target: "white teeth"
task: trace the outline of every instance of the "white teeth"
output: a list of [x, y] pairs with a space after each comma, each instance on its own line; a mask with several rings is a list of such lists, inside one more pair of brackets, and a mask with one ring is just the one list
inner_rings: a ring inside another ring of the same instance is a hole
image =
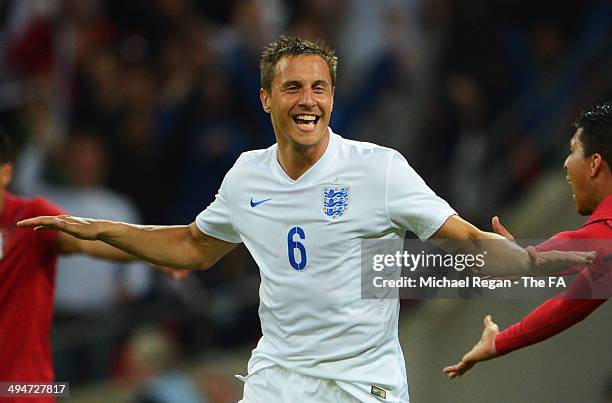
[[312, 121], [316, 120], [316, 116], [312, 115], [298, 115], [294, 117], [297, 119], [311, 121]]

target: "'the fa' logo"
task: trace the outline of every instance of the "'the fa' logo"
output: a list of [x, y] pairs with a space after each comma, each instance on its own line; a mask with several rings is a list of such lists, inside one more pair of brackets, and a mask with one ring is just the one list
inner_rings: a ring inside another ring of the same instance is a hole
[[323, 199], [323, 204], [322, 209], [325, 216], [333, 220], [337, 219], [347, 213], [349, 206], [350, 195], [349, 194], [349, 185], [334, 184], [332, 185], [322, 185]]

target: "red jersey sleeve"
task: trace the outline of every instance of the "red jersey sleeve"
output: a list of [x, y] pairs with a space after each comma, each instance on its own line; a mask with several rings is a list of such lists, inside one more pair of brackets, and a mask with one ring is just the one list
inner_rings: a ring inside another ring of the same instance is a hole
[[590, 288], [589, 279], [586, 272], [579, 275], [565, 293], [547, 300], [519, 322], [497, 334], [495, 341], [495, 346], [498, 353], [505, 354], [510, 352], [544, 340], [553, 336], [581, 321], [608, 300], [604, 299], [568, 299], [573, 294], [584, 295], [585, 289]]

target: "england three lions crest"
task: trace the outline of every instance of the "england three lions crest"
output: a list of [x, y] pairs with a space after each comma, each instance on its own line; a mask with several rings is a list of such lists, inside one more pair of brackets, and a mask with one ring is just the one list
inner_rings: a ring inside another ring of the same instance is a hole
[[350, 194], [349, 194], [349, 185], [334, 184], [336, 185], [322, 185], [323, 195], [323, 212], [326, 217], [333, 220], [337, 219], [346, 214], [349, 208]]

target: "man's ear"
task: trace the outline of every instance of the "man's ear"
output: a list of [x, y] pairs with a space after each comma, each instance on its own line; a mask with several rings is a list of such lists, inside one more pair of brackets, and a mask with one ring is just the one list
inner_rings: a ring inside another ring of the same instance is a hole
[[602, 157], [599, 153], [595, 153], [589, 158], [591, 159], [589, 167], [589, 174], [592, 178], [598, 175], [600, 171], [604, 168], [603, 163], [604, 165], [604, 161]]
[[262, 106], [263, 110], [267, 113], [271, 113], [270, 99], [270, 95], [268, 91], [263, 88], [260, 88], [260, 99]]
[[331, 89], [332, 94], [331, 103], [330, 112], [333, 111], [334, 100], [335, 88], [336, 87], [332, 87], [332, 91]]

